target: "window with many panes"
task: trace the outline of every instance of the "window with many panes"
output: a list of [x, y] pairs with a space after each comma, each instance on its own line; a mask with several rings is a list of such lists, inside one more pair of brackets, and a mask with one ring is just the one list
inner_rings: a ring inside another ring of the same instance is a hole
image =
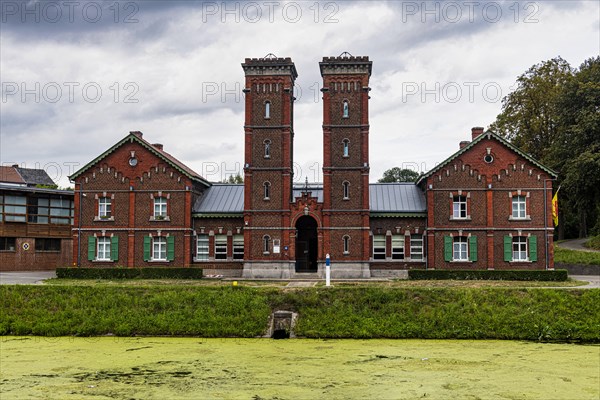
[[159, 261], [167, 261], [167, 241], [165, 237], [153, 237], [152, 244], [152, 260]]
[[73, 203], [71, 200], [59, 198], [50, 198], [50, 224], [73, 224]]
[[25, 196], [16, 196], [8, 195], [4, 197], [4, 221], [9, 222], [26, 222], [27, 206], [27, 200]]
[[97, 237], [97, 260], [102, 261], [107, 261], [111, 260], [111, 237]]
[[418, 261], [423, 260], [423, 235], [414, 234], [412, 236], [411, 234], [410, 244], [410, 248], [411, 252], [410, 254], [411, 260]]
[[157, 219], [163, 219], [167, 217], [167, 199], [168, 198], [160, 196], [162, 197], [155, 197], [154, 200], [154, 218]]
[[386, 236], [384, 235], [374, 235], [373, 238], [373, 259], [378, 260], [384, 260], [386, 257]]
[[461, 236], [457, 236], [453, 238], [453, 261], [468, 261], [468, 242], [467, 237]]
[[197, 248], [196, 259], [199, 261], [207, 261], [209, 258], [209, 236], [206, 234], [199, 234], [197, 237]]
[[225, 235], [215, 235], [215, 259], [218, 260], [223, 260], [227, 259], [227, 236]]
[[453, 219], [466, 219], [467, 217], [467, 200], [466, 196], [458, 195], [453, 197]]
[[392, 259], [401, 260], [403, 260], [405, 256], [405, 250], [404, 252], [405, 243], [405, 239], [404, 235], [392, 235]]
[[515, 219], [525, 219], [526, 217], [526, 196], [516, 195], [518, 196], [513, 196], [512, 201], [512, 218]]
[[523, 236], [516, 236], [512, 238], [512, 261], [528, 261], [527, 242], [527, 238]]
[[101, 219], [110, 218], [112, 213], [111, 197], [100, 197], [98, 200], [98, 215]]
[[46, 224], [50, 223], [49, 222], [49, 208], [50, 202], [49, 198], [28, 197], [28, 223]]
[[238, 235], [234, 235], [233, 238], [233, 259], [240, 260], [244, 258], [244, 236], [240, 234]]

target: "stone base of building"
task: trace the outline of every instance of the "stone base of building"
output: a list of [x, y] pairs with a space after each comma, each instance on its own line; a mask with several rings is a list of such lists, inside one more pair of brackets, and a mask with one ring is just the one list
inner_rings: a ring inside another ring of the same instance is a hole
[[230, 278], [238, 278], [242, 276], [242, 269], [221, 269], [217, 268], [211, 269], [207, 269], [203, 268], [203, 276], [206, 277], [214, 277], [214, 276]]
[[[275, 262], [271, 263], [265, 262], [245, 262], [242, 274], [242, 278], [253, 279], [325, 279], [325, 265], [321, 262], [318, 263], [318, 268], [316, 272], [296, 272], [295, 262]], [[332, 263], [331, 268], [331, 279], [367, 279], [371, 277], [369, 263], [365, 262], [351, 262], [346, 263]]]
[[389, 278], [404, 279], [408, 279], [408, 270], [404, 269], [371, 269], [371, 278]]

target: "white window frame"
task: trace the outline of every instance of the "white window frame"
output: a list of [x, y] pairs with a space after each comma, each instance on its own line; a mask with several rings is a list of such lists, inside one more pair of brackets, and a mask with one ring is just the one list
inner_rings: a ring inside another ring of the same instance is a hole
[[112, 213], [112, 201], [110, 197], [99, 197], [98, 202], [98, 217], [103, 218], [110, 218]]
[[270, 108], [271, 104], [270, 101], [267, 101], [263, 104], [265, 104], [265, 113], [264, 118], [266, 119], [270, 119]]
[[152, 238], [152, 246], [151, 261], [167, 261], [167, 241], [166, 237], [158, 236]]
[[512, 197], [512, 219], [527, 219], [527, 197], [524, 195], [516, 195]]
[[[346, 100], [344, 100], [342, 105], [343, 109], [342, 118], [349, 118], [349, 102]], [[343, 86], [343, 83], [342, 84]]]
[[525, 262], [529, 261], [528, 246], [528, 241], [526, 236], [513, 236], [511, 245], [512, 251], [512, 260], [515, 262]]
[[167, 217], [167, 198], [163, 196], [158, 196], [160, 197], [154, 197], [154, 218], [157, 219], [163, 219]]
[[463, 195], [457, 195], [453, 197], [453, 219], [468, 219], [467, 201], [467, 197]]
[[96, 261], [111, 261], [111, 238], [106, 236], [102, 236], [97, 238], [97, 244]]
[[348, 200], [350, 198], [349, 195], [349, 188], [350, 184], [348, 181], [344, 181], [342, 184], [343, 188], [343, 198], [344, 200]]
[[386, 235], [373, 235], [373, 254], [372, 256], [374, 260], [385, 260], [386, 258], [387, 243], [386, 242]]
[[221, 235], [215, 235], [214, 238], [215, 240], [214, 245], [215, 253], [214, 251], [214, 256], [215, 260], [226, 260], [227, 258], [227, 251], [228, 253], [227, 244], [227, 235], [219, 234]]
[[197, 234], [196, 253], [196, 260], [201, 261], [209, 261], [209, 234]]
[[469, 261], [468, 237], [464, 236], [453, 236], [453, 261]]
[[405, 258], [405, 236], [403, 235], [392, 235], [392, 259], [399, 260], [404, 260]]
[[419, 234], [414, 234], [416, 235], [411, 235], [410, 242], [410, 251], [411, 249], [410, 255], [411, 261], [423, 261], [424, 257], [423, 250], [423, 235]]
[[342, 157], [347, 158], [349, 157], [349, 139], [343, 139], [342, 143], [343, 145], [343, 150]]
[[240, 260], [244, 258], [244, 235], [240, 234], [233, 236], [233, 259], [236, 260]]
[[265, 139], [263, 143], [264, 143], [264, 158], [267, 159], [271, 157], [271, 140], [267, 139]]
[[270, 245], [271, 239], [269, 235], [264, 235], [263, 238], [263, 254], [270, 254]]

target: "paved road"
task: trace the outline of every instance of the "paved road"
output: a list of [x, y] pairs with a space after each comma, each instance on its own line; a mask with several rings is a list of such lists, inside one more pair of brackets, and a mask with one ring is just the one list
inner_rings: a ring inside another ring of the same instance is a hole
[[582, 239], [578, 239], [565, 241], [560, 243], [554, 243], [559, 247], [564, 248], [572, 250], [582, 251], [589, 252], [600, 252], [599, 250], [590, 249], [586, 247], [584, 247], [584, 243], [590, 238], [584, 238]]
[[20, 271], [16, 271], [14, 272], [0, 272], [0, 284], [41, 284], [43, 280], [52, 278], [56, 278], [55, 271], [34, 271], [30, 272]]

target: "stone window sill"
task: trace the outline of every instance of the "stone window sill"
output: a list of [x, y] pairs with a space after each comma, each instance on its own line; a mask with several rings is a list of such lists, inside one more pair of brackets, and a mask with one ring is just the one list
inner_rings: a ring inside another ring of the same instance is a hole
[[110, 259], [96, 259], [92, 260], [92, 263], [113, 263], [114, 261]]
[[152, 260], [148, 260], [147, 262], [154, 263], [166, 263], [171, 262], [166, 259], [150, 259]]
[[471, 219], [472, 219], [470, 215], [466, 216], [468, 217], [458, 217], [450, 216], [449, 220], [452, 221], [471, 221]]
[[159, 218], [154, 216], [151, 216], [149, 220], [151, 222], [169, 222], [171, 217], [167, 216]]
[[114, 221], [114, 216], [108, 217], [103, 217], [95, 216], [94, 219], [94, 221], [102, 221], [100, 222], [109, 221]]
[[511, 221], [531, 221], [531, 217], [528, 215], [527, 217], [523, 218], [519, 218], [511, 216], [509, 216], [508, 220]]

